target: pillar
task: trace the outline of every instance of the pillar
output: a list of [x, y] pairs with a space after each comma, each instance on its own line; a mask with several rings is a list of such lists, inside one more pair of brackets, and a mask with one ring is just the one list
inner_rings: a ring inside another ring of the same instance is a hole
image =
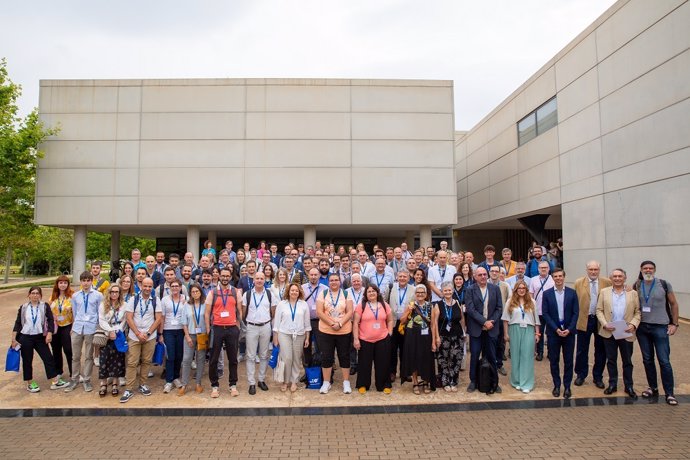
[[428, 247], [432, 245], [432, 234], [430, 225], [421, 225], [420, 228], [420, 247]]
[[119, 261], [120, 257], [120, 230], [111, 230], [111, 254], [110, 258], [111, 262]]
[[407, 230], [405, 234], [405, 243], [406, 241], [408, 247], [408, 251], [413, 252], [414, 252], [415, 248], [414, 243], [415, 232]]
[[199, 260], [199, 249], [200, 245], [199, 236], [199, 227], [195, 225], [191, 225], [187, 227], [187, 251], [192, 253], [195, 263]]
[[79, 283], [79, 277], [82, 272], [85, 271], [86, 261], [86, 226], [81, 225], [74, 227], [73, 256], [73, 271], [72, 273], [73, 277], [72, 281], [75, 285]]
[[305, 248], [309, 246], [314, 246], [316, 241], [316, 227], [313, 225], [304, 225], [304, 235], [303, 239]]
[[217, 239], [217, 232], [215, 231], [209, 231], [207, 235], [207, 239], [213, 243], [213, 244], [215, 248], [218, 244]]

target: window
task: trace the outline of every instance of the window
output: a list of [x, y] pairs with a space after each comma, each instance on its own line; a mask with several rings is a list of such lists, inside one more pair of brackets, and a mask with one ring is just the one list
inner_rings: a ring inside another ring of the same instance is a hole
[[557, 116], [557, 101], [555, 96], [526, 116], [517, 123], [518, 135], [518, 145], [520, 146], [547, 131], [557, 125], [558, 121]]

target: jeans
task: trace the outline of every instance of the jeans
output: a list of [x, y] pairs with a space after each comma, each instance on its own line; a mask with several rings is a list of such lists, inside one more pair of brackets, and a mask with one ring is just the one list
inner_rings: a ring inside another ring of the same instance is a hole
[[181, 329], [170, 329], [163, 331], [163, 336], [166, 347], [165, 377], [166, 383], [172, 383], [175, 379], [179, 379], [183, 356], [184, 331]]
[[654, 354], [656, 350], [656, 357], [659, 362], [662, 384], [666, 395], [674, 395], [674, 379], [672, 367], [670, 361], [670, 344], [667, 325], [662, 325], [646, 323], [640, 323], [637, 333], [637, 338], [640, 348], [648, 384], [650, 388], [654, 390], [658, 389], [658, 384]]
[[181, 374], [181, 383], [186, 386], [189, 383], [191, 371], [191, 365], [195, 355], [195, 351], [196, 351], [196, 360], [197, 367], [195, 376], [196, 384], [201, 385], [204, 368], [205, 355], [205, 351], [197, 351], [196, 350], [197, 346], [197, 334], [190, 334], [190, 338], [192, 339], [192, 346], [190, 347], [185, 339], [183, 347], [184, 348]]

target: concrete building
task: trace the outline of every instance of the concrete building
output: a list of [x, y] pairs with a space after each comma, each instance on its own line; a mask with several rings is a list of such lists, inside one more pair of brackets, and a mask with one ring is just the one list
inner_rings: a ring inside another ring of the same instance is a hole
[[545, 228], [561, 228], [565, 244], [565, 268], [571, 281], [584, 274], [585, 263], [592, 258], [601, 261], [603, 273], [620, 266], [627, 270], [630, 283], [636, 278], [641, 260], [651, 259], [657, 262], [659, 275], [672, 281], [684, 317], [690, 317], [690, 280], [682, 268], [690, 257], [690, 215], [685, 211], [690, 190], [690, 2], [673, 0], [656, 1], [623, 0], [615, 4], [473, 128], [456, 136], [456, 168], [459, 220], [454, 231], [454, 247], [477, 247], [481, 240], [501, 247], [507, 229], [527, 227], [537, 236]]
[[35, 220], [38, 224], [75, 228], [74, 272], [84, 268], [86, 229], [113, 233], [113, 255], [118, 254], [119, 232], [144, 236], [186, 238], [186, 247], [198, 256], [200, 235], [221, 243], [226, 238], [296, 238], [312, 245], [317, 238], [375, 238], [399, 242], [419, 234], [423, 245], [431, 244], [431, 228], [457, 223], [453, 157], [454, 149], [453, 87], [451, 81], [206, 79], [200, 80], [133, 80], [41, 81], [40, 115], [47, 124], [60, 127], [60, 134], [44, 143], [46, 155], [40, 162], [37, 179]]

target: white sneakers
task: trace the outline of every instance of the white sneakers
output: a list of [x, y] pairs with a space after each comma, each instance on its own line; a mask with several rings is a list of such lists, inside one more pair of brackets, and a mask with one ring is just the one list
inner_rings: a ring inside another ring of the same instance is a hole
[[168, 392], [169, 394], [172, 389], [173, 385], [172, 383], [166, 383], [164, 386], [163, 392], [167, 394]]
[[352, 392], [351, 386], [349, 380], [345, 380], [344, 382], [343, 380], [343, 393], [346, 394], [351, 394]]
[[[322, 394], [327, 394], [331, 388], [331, 383], [327, 381], [324, 381], [319, 391], [321, 395]], [[344, 380], [346, 381], [343, 381], [343, 393], [346, 394], [351, 394], [352, 390], [350, 382], [348, 380]]]
[[326, 381], [324, 381], [320, 389], [320, 394], [327, 394], [329, 391], [331, 387], [331, 386], [330, 382]]

